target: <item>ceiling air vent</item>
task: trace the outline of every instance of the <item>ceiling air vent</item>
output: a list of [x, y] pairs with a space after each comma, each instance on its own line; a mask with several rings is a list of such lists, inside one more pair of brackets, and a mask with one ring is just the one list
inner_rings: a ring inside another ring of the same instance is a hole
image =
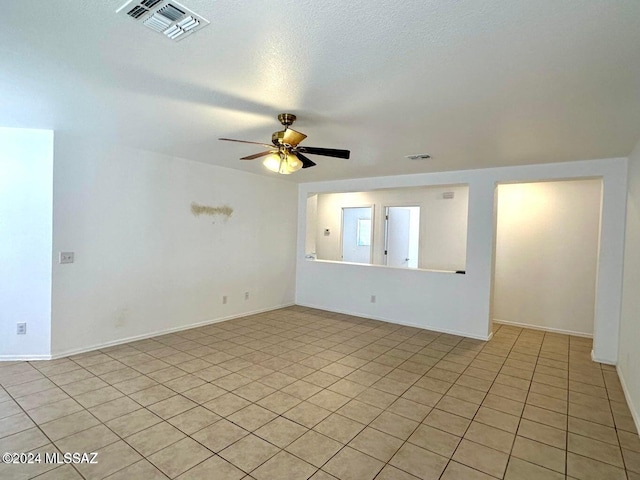
[[148, 12], [148, 9], [145, 8], [138, 5], [126, 13], [130, 16], [136, 19]]
[[447, 191], [449, 192], [443, 192], [442, 194], [442, 198], [445, 199], [454, 199], [455, 196], [455, 192], [451, 191]]
[[150, 29], [162, 34], [171, 40], [178, 41], [190, 35], [196, 31], [208, 25], [210, 22], [177, 2], [170, 0], [129, 0], [116, 11], [116, 13], [126, 12], [126, 14]]
[[167, 4], [167, 5], [161, 8], [157, 12], [158, 14], [163, 16], [171, 21], [176, 21], [182, 18], [185, 14], [185, 12], [171, 4]]
[[157, 13], [147, 17], [143, 22], [144, 25], [156, 31], [161, 33], [169, 28], [172, 22], [172, 21], [163, 16]]

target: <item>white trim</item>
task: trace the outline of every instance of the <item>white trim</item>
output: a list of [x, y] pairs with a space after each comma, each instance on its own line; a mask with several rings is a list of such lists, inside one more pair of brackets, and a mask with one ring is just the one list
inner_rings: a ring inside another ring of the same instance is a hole
[[554, 333], [563, 334], [587, 338], [593, 338], [593, 334], [561, 329], [551, 327], [547, 327], [523, 323], [510, 321], [499, 319], [494, 318], [493, 321], [495, 323], [524, 328]]
[[591, 360], [594, 362], [602, 363], [604, 364], [613, 365], [613, 366], [617, 365], [617, 361], [601, 358], [596, 357], [593, 348], [591, 351]]
[[301, 261], [303, 260], [308, 262], [345, 265], [352, 265], [361, 267], [365, 267], [377, 269], [381, 268], [406, 271], [418, 272], [441, 273], [461, 275], [464, 274], [456, 274], [456, 270], [443, 270], [419, 268], [409, 268], [375, 264], [371, 264], [348, 262], [333, 260], [313, 259], [307, 258], [306, 255], [298, 259]]
[[54, 353], [51, 359], [56, 359], [100, 349], [146, 339], [158, 336], [177, 332], [226, 321], [234, 319], [289, 307], [295, 305], [294, 303], [281, 304], [282, 305], [255, 310], [195, 323], [166, 329], [108, 342], [78, 349], [74, 349], [62, 352]]
[[486, 336], [471, 334], [467, 332], [438, 328], [428, 325], [427, 326], [413, 323], [394, 320], [390, 320], [387, 318], [379, 317], [359, 312], [354, 312], [336, 309], [330, 309], [326, 307], [304, 303], [296, 302], [296, 305], [311, 308], [322, 310], [329, 312], [344, 314], [354, 316], [395, 324], [428, 330], [440, 333], [450, 334], [485, 341], [492, 339], [493, 334], [492, 332]]
[[29, 361], [48, 360], [52, 360], [52, 355], [0, 355], [0, 362], [11, 361]]
[[626, 385], [623, 375], [619, 366], [616, 366], [616, 370], [624, 393], [626, 401], [630, 411], [636, 427], [637, 431], [640, 431], [640, 415], [636, 409]]
[[270, 307], [204, 321], [157, 331], [93, 345], [85, 347], [54, 353], [50, 356], [42, 355], [36, 355], [30, 356], [26, 355], [18, 356], [0, 356], [0, 361], [22, 361], [49, 360], [61, 358], [100, 349], [150, 338], [170, 333], [177, 332], [234, 319], [289, 307], [295, 305], [294, 303], [289, 303], [276, 306]]

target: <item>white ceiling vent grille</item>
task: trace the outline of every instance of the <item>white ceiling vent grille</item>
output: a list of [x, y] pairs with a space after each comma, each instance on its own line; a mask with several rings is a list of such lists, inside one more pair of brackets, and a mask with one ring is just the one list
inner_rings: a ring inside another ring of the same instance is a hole
[[454, 199], [455, 196], [455, 192], [451, 191], [447, 191], [449, 192], [443, 192], [442, 194], [442, 198], [445, 199]]
[[179, 3], [172, 0], [129, 0], [116, 11], [116, 13], [125, 13], [148, 28], [164, 35], [171, 40], [178, 41], [207, 26], [210, 22], [193, 12]]
[[138, 5], [126, 13], [130, 16], [137, 19], [138, 18], [148, 12], [148, 9], [146, 9]]

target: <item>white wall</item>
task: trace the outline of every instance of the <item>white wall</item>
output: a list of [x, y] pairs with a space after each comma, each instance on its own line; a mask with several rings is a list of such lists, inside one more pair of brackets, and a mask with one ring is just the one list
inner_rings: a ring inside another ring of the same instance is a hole
[[[0, 359], [46, 357], [50, 354], [51, 342], [50, 324], [51, 318], [51, 275], [53, 140], [53, 131], [39, 130], [0, 128]], [[18, 336], [15, 331], [17, 322], [27, 322], [27, 334]]]
[[[408, 188], [345, 193], [328, 193], [317, 195], [317, 217], [310, 217], [309, 230], [315, 231], [317, 259], [341, 261], [341, 223], [342, 207], [374, 206], [373, 239], [373, 263], [377, 265], [385, 265], [384, 249], [385, 207], [409, 205], [420, 207], [419, 259], [418, 268], [453, 271], [465, 269], [469, 188], [465, 185], [449, 185], [425, 188]], [[454, 199], [442, 199], [443, 192], [454, 192]], [[332, 232], [328, 237], [323, 233], [327, 227]]]
[[593, 330], [602, 182], [599, 178], [589, 180], [507, 184], [499, 185], [497, 190], [498, 198], [493, 318], [500, 321], [525, 325], [565, 333], [591, 335]]
[[[52, 340], [54, 354], [76, 351], [130, 338], [291, 304], [294, 300], [297, 206], [295, 185], [281, 180], [169, 157], [110, 145], [101, 145], [62, 133], [56, 135], [54, 185], [54, 251], [75, 251], [75, 264], [54, 265]], [[231, 218], [192, 215], [190, 208], [192, 202], [213, 207], [228, 205], [234, 209]], [[222, 295], [228, 295], [228, 304], [222, 305]], [[244, 301], [244, 291], [250, 292], [250, 300]]]
[[[316, 256], [316, 233], [313, 228], [309, 228], [306, 230], [305, 249], [306, 254]], [[312, 195], [307, 198], [306, 213], [306, 218], [317, 219], [317, 213], [318, 195]]]
[[627, 399], [637, 425], [640, 430], [640, 349], [638, 345], [640, 341], [640, 141], [629, 157], [627, 215], [626, 236], [624, 258], [624, 275], [621, 322], [620, 329], [620, 343], [618, 371], [627, 394]]
[[[494, 191], [497, 182], [537, 181], [595, 177], [603, 177], [603, 205], [595, 314], [594, 355], [598, 361], [615, 363], [617, 358], [625, 219], [627, 160], [623, 158], [473, 170], [302, 184], [299, 188], [299, 219], [296, 303], [442, 331], [454, 331], [472, 337], [487, 338], [490, 331], [494, 228]], [[304, 261], [306, 222], [304, 214], [308, 193], [369, 191], [374, 189], [428, 185], [447, 185], [469, 183], [469, 202], [466, 275], [371, 266], [357, 266], [326, 262]], [[371, 294], [377, 294], [377, 303], [370, 303]]]

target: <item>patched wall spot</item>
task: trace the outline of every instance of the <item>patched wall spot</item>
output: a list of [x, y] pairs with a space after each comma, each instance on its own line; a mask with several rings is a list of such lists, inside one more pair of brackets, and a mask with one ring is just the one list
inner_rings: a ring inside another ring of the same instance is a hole
[[224, 217], [225, 221], [232, 216], [233, 212], [233, 208], [225, 204], [220, 206], [213, 206], [201, 205], [195, 202], [191, 202], [191, 212], [194, 216], [198, 217], [202, 215], [213, 216], [220, 216]]

